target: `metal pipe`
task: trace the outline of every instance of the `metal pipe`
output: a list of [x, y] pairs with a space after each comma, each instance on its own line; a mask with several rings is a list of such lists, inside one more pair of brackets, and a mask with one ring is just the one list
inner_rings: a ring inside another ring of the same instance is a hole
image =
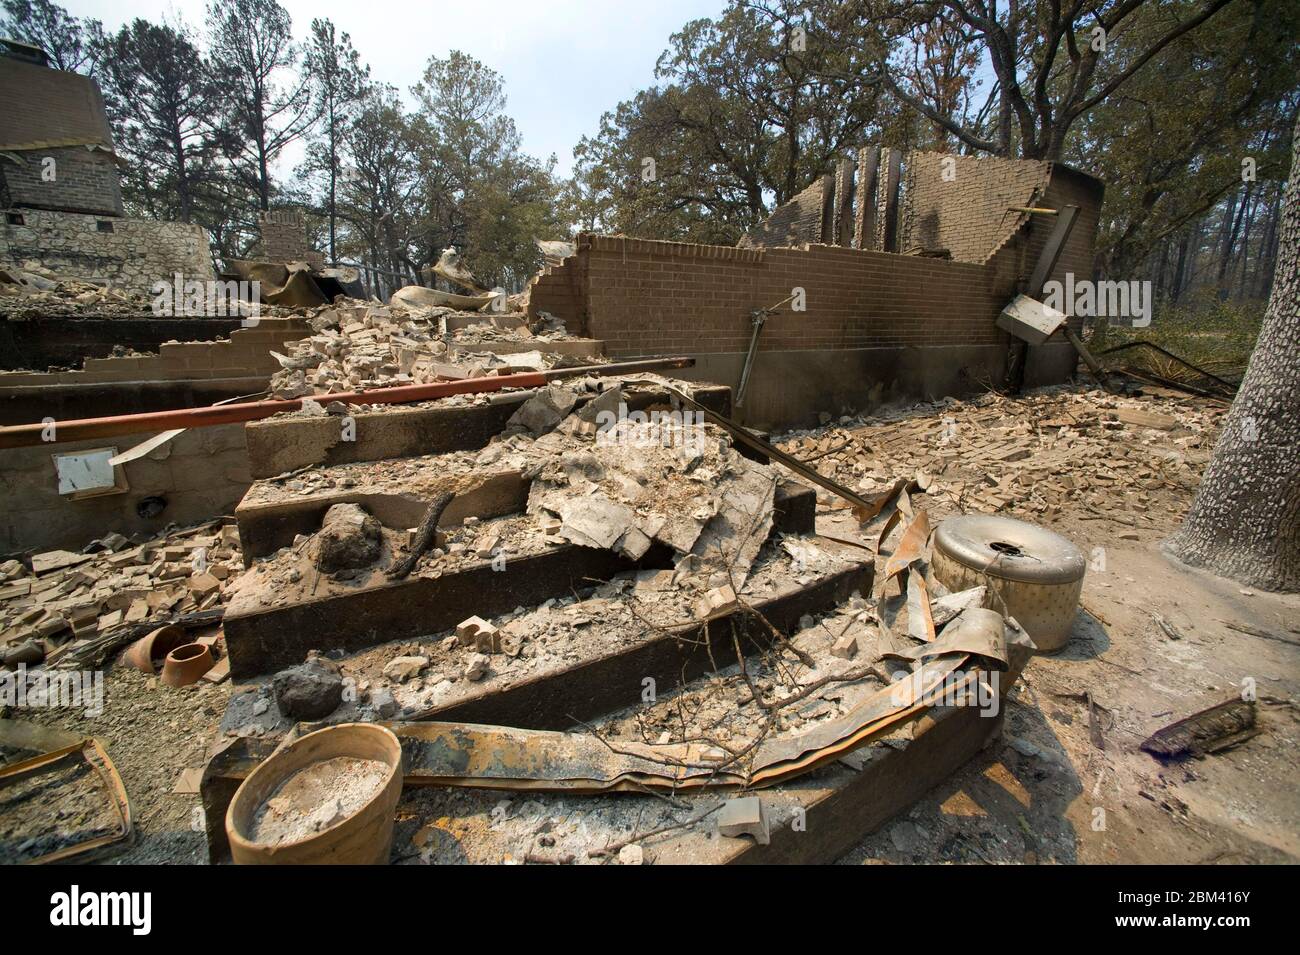
[[752, 334], [747, 354], [743, 364], [738, 385], [734, 396], [733, 405], [738, 408], [743, 406], [744, 400], [758, 345], [760, 334], [768, 314], [766, 310], [760, 309], [754, 312], [752, 318]]
[[911, 482], [901, 478], [892, 488], [871, 499], [864, 498], [830, 478], [826, 478], [814, 469], [759, 437], [738, 423], [707, 408], [685, 393], [671, 386], [666, 386], [667, 390], [702, 413], [705, 418], [727, 431], [733, 438], [774, 460], [853, 505], [858, 520], [864, 524], [881, 512], [904, 487], [913, 486]]
[[[126, 435], [251, 421], [301, 409], [302, 398], [252, 402], [104, 417], [0, 427], [0, 449], [24, 447]], [[613, 375], [690, 367], [695, 363], [692, 357], [674, 357], [493, 376], [307, 397], [327, 402], [341, 401], [352, 404], [394, 404], [437, 399], [454, 395], [497, 391], [507, 388], [527, 388], [544, 386], [550, 381], [586, 375]]]

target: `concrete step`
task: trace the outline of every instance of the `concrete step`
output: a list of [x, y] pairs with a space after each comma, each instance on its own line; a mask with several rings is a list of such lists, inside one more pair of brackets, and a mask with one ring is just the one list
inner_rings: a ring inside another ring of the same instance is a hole
[[[292, 544], [297, 535], [317, 532], [328, 509], [338, 503], [357, 503], [387, 527], [395, 530], [418, 526], [433, 499], [443, 491], [452, 491], [456, 496], [441, 516], [440, 527], [458, 526], [469, 516], [488, 519], [524, 511], [530, 483], [519, 471], [488, 471], [449, 475], [441, 469], [440, 455], [414, 460], [427, 463], [427, 481], [417, 484], [396, 478], [390, 485], [371, 484], [367, 487], [318, 492], [304, 496], [269, 482], [256, 483], [235, 510], [245, 566]], [[331, 474], [347, 470], [347, 465], [325, 470]]]
[[[394, 560], [388, 543], [374, 567], [356, 580], [342, 581], [308, 571], [292, 581], [284, 572], [293, 554], [280, 555], [258, 567], [275, 584], [263, 586], [250, 577], [228, 604], [223, 625], [233, 677], [245, 677], [301, 662], [309, 650], [358, 650], [392, 640], [434, 633], [451, 628], [472, 615], [495, 617], [521, 606], [535, 606], [550, 598], [568, 596], [629, 569], [671, 567], [671, 552], [662, 545], [653, 546], [636, 562], [607, 550], [546, 542], [536, 534], [532, 518], [521, 515], [497, 518], [497, 525], [483, 530], [499, 531], [502, 540], [523, 542], [524, 551], [501, 564], [485, 558], [463, 562], [459, 569], [435, 577], [416, 576], [392, 582], [383, 572]], [[816, 492], [794, 481], [784, 481], [777, 488], [773, 533], [802, 534], [814, 532]], [[263, 540], [287, 535], [294, 521], [306, 526], [307, 511], [283, 511], [249, 534]], [[316, 515], [329, 505], [315, 502]], [[505, 494], [506, 481], [492, 492]], [[311, 529], [319, 528], [318, 515]]]
[[[1004, 725], [1003, 713], [988, 719], [974, 706], [937, 709], [917, 722], [905, 749], [875, 742], [808, 776], [762, 792], [765, 803], [781, 807], [785, 818], [800, 814], [803, 826], [774, 825], [768, 845], [748, 838], [718, 838], [715, 827], [704, 825], [664, 834], [649, 847], [650, 859], [659, 864], [832, 864], [891, 819], [909, 810], [927, 792], [946, 781], [999, 737]], [[461, 841], [465, 863], [496, 862], [520, 856], [518, 844], [492, 827], [473, 824], [490, 817], [505, 795], [500, 791], [448, 789], [431, 803], [426, 788], [410, 786], [398, 807], [399, 823], [394, 845], [405, 846], [420, 827], [446, 816], [453, 830], [467, 833]], [[240, 738], [210, 759], [201, 784], [210, 863], [217, 864], [230, 858], [223, 820], [235, 791], [259, 763], [274, 752], [274, 741]], [[619, 844], [631, 833], [608, 822], [630, 800], [654, 800], [654, 795], [607, 794], [580, 796], [592, 846]], [[410, 760], [420, 758], [422, 740], [403, 731], [403, 724], [391, 724]], [[728, 795], [704, 793], [687, 797], [693, 811], [701, 811]], [[536, 793], [529, 797], [548, 807], [571, 803], [578, 797]]]
[[[397, 406], [353, 415], [350, 434], [355, 440], [347, 440], [340, 417], [283, 417], [249, 422], [245, 429], [251, 475], [255, 478], [268, 478], [310, 466], [331, 465], [481, 449], [504, 430], [508, 420], [533, 391], [497, 392], [478, 404]], [[731, 389], [723, 385], [697, 386], [693, 397], [712, 411], [725, 416], [730, 414]], [[667, 402], [668, 394], [660, 389], [627, 389], [628, 409], [641, 410]]]
[[[646, 632], [645, 638], [628, 646], [575, 659], [557, 657], [555, 665], [517, 681], [491, 676], [478, 683], [461, 683], [437, 706], [417, 715], [419, 720], [474, 722], [561, 731], [620, 710], [639, 697], [647, 677], [655, 679], [656, 692], [665, 692], [712, 670], [713, 664], [724, 667], [735, 660], [732, 639], [734, 623], [744, 646], [759, 649], [770, 645], [771, 633], [758, 621], [736, 607], [694, 624]], [[224, 830], [224, 813], [236, 789], [261, 760], [270, 755], [279, 736], [289, 728], [289, 722], [270, 711], [260, 717], [268, 738], [238, 738], [211, 758], [204, 774], [202, 788], [211, 862], [221, 861], [228, 853]], [[753, 599], [754, 607], [783, 634], [794, 632], [802, 615], [825, 613], [857, 592], [869, 594], [872, 584], [872, 563], [843, 548], [851, 563], [842, 570], [825, 574], [803, 586], [787, 578], [773, 595]], [[253, 695], [233, 695], [222, 726], [242, 726], [251, 720]], [[357, 718], [355, 702], [347, 702], [331, 719], [331, 723]]]
[[[329, 507], [341, 503], [358, 503], [389, 529], [399, 530], [418, 526], [430, 503], [441, 493], [449, 491], [456, 495], [440, 518], [440, 528], [460, 526], [468, 516], [488, 520], [525, 511], [531, 481], [518, 471], [485, 469], [454, 474], [440, 455], [412, 460], [417, 477], [411, 478], [406, 467], [386, 480], [366, 473], [364, 468], [344, 465], [324, 470], [336, 487], [304, 494], [274, 482], [256, 482], [235, 510], [245, 567], [292, 544], [296, 536], [316, 533]], [[791, 533], [812, 532], [812, 511], [807, 496], [813, 492], [799, 482], [787, 480], [778, 485], [776, 503], [779, 519], [786, 519]], [[351, 487], [342, 486], [350, 472], [357, 472]]]

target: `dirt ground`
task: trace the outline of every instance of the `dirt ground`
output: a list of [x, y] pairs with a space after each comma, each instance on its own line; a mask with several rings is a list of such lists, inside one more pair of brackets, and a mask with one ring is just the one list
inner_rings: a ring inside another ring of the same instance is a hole
[[[1107, 572], [1090, 574], [1070, 644], [1059, 655], [1035, 657], [1008, 705], [1003, 739], [918, 803], [911, 812], [867, 838], [841, 861], [848, 863], [973, 861], [1110, 864], [1282, 863], [1300, 861], [1300, 797], [1292, 784], [1298, 777], [1300, 642], [1291, 629], [1300, 618], [1298, 598], [1248, 592], [1235, 584], [1172, 563], [1158, 549], [1158, 536], [1118, 546], [1096, 524], [1080, 543], [1100, 543], [1107, 547]], [[1233, 696], [1248, 678], [1256, 682], [1263, 733], [1229, 751], [1166, 767], [1137, 747], [1151, 732], [1173, 720]], [[1090, 740], [1088, 709], [1079, 696], [1086, 691], [1110, 713], [1102, 713], [1104, 750]], [[1227, 628], [1223, 620], [1271, 631], [1278, 639], [1265, 639]], [[1161, 614], [1183, 637], [1171, 640], [1153, 619], [1152, 612]]]
[[[1182, 518], [1211, 445], [1217, 411], [1194, 399], [1131, 398], [1125, 404], [1179, 417], [1181, 425], [1168, 432], [1109, 427], [1090, 430], [1086, 466], [1102, 473], [1141, 452], [1168, 458], [1167, 443], [1185, 449], [1164, 478], [1111, 494], [1116, 506], [1102, 506], [1107, 487], [1085, 483], [1078, 491], [1043, 499], [1030, 482], [1007, 480], [1019, 473], [1057, 474], [1067, 443], [1037, 437], [1027, 457], [1015, 454], [982, 482], [1003, 496], [1002, 512], [1045, 524], [1077, 542], [1091, 562], [1071, 642], [1061, 653], [1034, 659], [1008, 704], [1005, 734], [965, 768], [847, 854], [843, 863], [1139, 863], [1290, 862], [1300, 860], [1300, 793], [1296, 740], [1300, 730], [1300, 598], [1259, 592], [1170, 562], [1158, 545]], [[171, 792], [183, 769], [202, 766], [231, 692], [230, 683], [173, 690], [117, 665], [107, 673], [105, 711], [95, 718], [73, 711], [25, 711], [22, 717], [100, 738], [122, 774], [135, 814], [138, 839], [115, 863], [198, 863], [207, 860], [198, 796]], [[1168, 722], [1238, 694], [1246, 680], [1254, 680], [1263, 732], [1232, 750], [1167, 767], [1137, 748], [1146, 735]], [[952, 403], [897, 412], [868, 422], [871, 434], [938, 427], [941, 421], [1004, 417], [1012, 431], [1053, 411], [1043, 401], [1080, 409], [1095, 399], [1069, 390], [1026, 402]], [[914, 497], [937, 517], [970, 506], [959, 443], [950, 472], [934, 470], [931, 494]], [[819, 533], [875, 541], [840, 510], [824, 505], [818, 521]], [[874, 466], [904, 476], [927, 460], [894, 460], [880, 452]], [[1085, 691], [1098, 703], [1103, 749], [1091, 739]]]
[[[1090, 559], [1081, 605], [1068, 646], [1057, 654], [1035, 656], [1008, 702], [1003, 740], [840, 860], [845, 863], [970, 862], [1183, 864], [1300, 862], [1300, 797], [1293, 784], [1300, 775], [1296, 744], [1300, 726], [1300, 596], [1267, 594], [1180, 564], [1163, 554], [1160, 544], [1181, 522], [1192, 500], [1196, 480], [1141, 482], [1146, 500], [1135, 500], [1133, 487], [1113, 494], [1114, 506], [1098, 506], [1081, 493], [1045, 520], [1031, 499], [1009, 503], [1001, 513], [1045, 524], [1074, 541]], [[1237, 695], [1253, 681], [1263, 733], [1228, 751], [1166, 767], [1138, 747], [1148, 735], [1174, 720]], [[1133, 442], [1148, 448], [1179, 441], [1178, 434], [1119, 428], [1100, 441], [1102, 454], [1085, 465], [1103, 474], [1115, 464], [1110, 452], [1132, 458]], [[1199, 399], [1134, 398], [1119, 403], [1184, 418], [1217, 420], [1217, 406]], [[1198, 477], [1218, 431], [1209, 423], [1189, 444], [1189, 466]], [[818, 531], [847, 537], [857, 531], [852, 522], [831, 513], [819, 518]], [[1085, 691], [1099, 704], [1104, 749], [1091, 741]], [[1032, 468], [1037, 452], [1014, 466]], [[962, 411], [948, 411], [961, 425]]]

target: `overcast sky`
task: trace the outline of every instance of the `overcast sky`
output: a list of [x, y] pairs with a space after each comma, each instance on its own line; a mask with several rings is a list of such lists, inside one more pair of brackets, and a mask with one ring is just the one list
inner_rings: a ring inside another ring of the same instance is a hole
[[[556, 154], [559, 174], [567, 176], [572, 164], [572, 149], [582, 135], [596, 132], [601, 114], [653, 82], [653, 66], [671, 34], [693, 19], [718, 15], [725, 0], [461, 0], [449, 4], [392, 0], [279, 0], [292, 16], [295, 38], [304, 39], [313, 17], [327, 17], [350, 37], [376, 80], [397, 86], [405, 94], [419, 78], [429, 57], [460, 48], [502, 75], [508, 100], [507, 111], [519, 128], [525, 150], [541, 159]], [[202, 26], [206, 0], [62, 0], [62, 5], [75, 16], [97, 18], [111, 31], [137, 16], [156, 22], [180, 18], [196, 29]], [[292, 168], [300, 153], [295, 150], [280, 166]]]

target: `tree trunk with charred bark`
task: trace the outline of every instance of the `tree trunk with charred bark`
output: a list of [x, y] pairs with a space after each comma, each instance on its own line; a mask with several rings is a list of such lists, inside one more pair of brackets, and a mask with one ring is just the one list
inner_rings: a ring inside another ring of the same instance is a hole
[[1259, 338], [1190, 512], [1181, 528], [1165, 544], [1169, 553], [1183, 562], [1267, 590], [1300, 591], [1300, 125], [1298, 121], [1293, 132], [1293, 161], [1281, 211], [1280, 234], [1273, 286]]

